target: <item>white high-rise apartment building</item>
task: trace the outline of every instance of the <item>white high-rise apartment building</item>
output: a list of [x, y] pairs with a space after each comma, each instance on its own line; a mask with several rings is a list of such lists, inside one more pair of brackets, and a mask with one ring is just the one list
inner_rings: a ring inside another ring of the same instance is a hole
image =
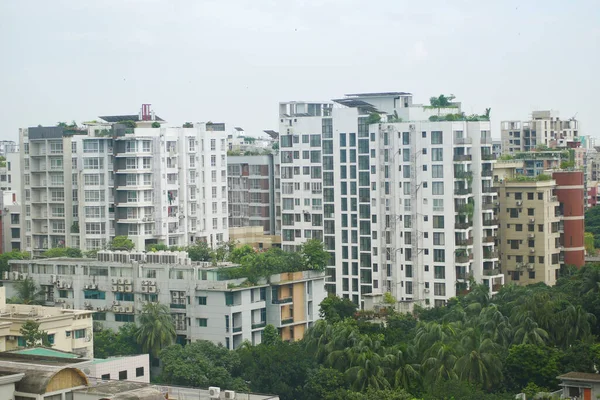
[[428, 306], [439, 305], [467, 288], [470, 277], [489, 286], [491, 290], [504, 280], [498, 269], [498, 256], [495, 247], [498, 225], [495, 215], [497, 194], [492, 185], [492, 143], [489, 120], [432, 122], [429, 117], [460, 113], [460, 103], [441, 109], [412, 104], [412, 94], [393, 92], [350, 95], [330, 103], [280, 102], [280, 135], [282, 222], [282, 247], [290, 251], [309, 238], [322, 239], [331, 255], [327, 286], [329, 291], [361, 304], [364, 295], [391, 292], [398, 300]]
[[537, 146], [544, 145], [551, 148], [560, 147], [567, 147], [568, 142], [580, 141], [579, 126], [579, 122], [573, 117], [567, 120], [560, 120], [558, 111], [552, 110], [546, 111], [533, 111], [531, 115], [531, 120], [527, 121], [503, 121], [501, 124], [501, 130], [502, 150], [503, 154], [513, 154], [518, 152], [535, 150]]
[[[200, 123], [188, 128], [174, 127], [152, 127], [152, 123], [164, 122], [153, 115], [136, 115], [101, 117], [105, 122], [87, 123], [84, 128], [64, 127], [43, 127], [20, 129], [24, 218], [25, 244], [21, 247], [38, 255], [46, 249], [60, 246], [77, 247], [83, 250], [101, 249], [113, 236], [124, 235], [133, 240], [138, 250], [143, 250], [146, 245], [154, 243], [183, 246], [202, 240], [214, 245], [228, 240], [226, 134], [224, 124]], [[136, 129], [127, 127], [120, 121], [133, 121], [137, 123]]]

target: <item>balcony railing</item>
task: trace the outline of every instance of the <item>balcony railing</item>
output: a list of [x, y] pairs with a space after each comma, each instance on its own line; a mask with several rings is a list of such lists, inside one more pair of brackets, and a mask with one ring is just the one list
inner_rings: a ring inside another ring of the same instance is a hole
[[483, 254], [483, 258], [485, 259], [489, 259], [498, 258], [498, 252], [494, 250], [495, 251], [484, 251]]
[[185, 309], [186, 307], [186, 305], [184, 304], [175, 304], [171, 303], [170, 306], [170, 308], [179, 309]]
[[461, 138], [456, 138], [454, 139], [454, 143], [455, 145], [472, 144], [472, 138], [470, 137], [459, 137]]
[[495, 284], [493, 285], [492, 286], [492, 292], [496, 292], [501, 291], [499, 290], [503, 287], [502, 286], [501, 284]]
[[264, 322], [256, 323], [252, 324], [252, 329], [256, 329], [265, 327], [266, 326], [266, 322], [262, 321]]
[[486, 276], [490, 276], [499, 275], [500, 273], [500, 269], [496, 268], [494, 269], [484, 269], [483, 271], [483, 275]]
[[472, 178], [473, 174], [472, 171], [455, 171], [454, 175], [455, 179], [467, 179]]
[[294, 322], [293, 317], [291, 318], [282, 319], [281, 323], [282, 325], [289, 324]]
[[458, 239], [455, 241], [455, 245], [458, 246], [468, 246], [473, 245], [473, 238], [470, 238], [466, 239]]
[[481, 173], [481, 175], [485, 177], [489, 177], [493, 176], [493, 171], [491, 170], [482, 170]]
[[472, 155], [454, 155], [453, 160], [454, 162], [458, 162], [471, 161], [472, 159]]
[[484, 220], [483, 223], [484, 226], [491, 226], [498, 225], [499, 223], [498, 219], [492, 219], [488, 220]]
[[461, 189], [456, 189], [454, 192], [454, 194], [458, 196], [463, 195], [467, 195], [472, 194], [472, 188], [463, 188]]
[[472, 227], [472, 222], [458, 222], [456, 223], [455, 224], [455, 229], [459, 229], [462, 230], [467, 229], [471, 227]]
[[498, 192], [498, 188], [494, 187], [483, 187], [482, 190], [483, 193], [496, 193]]
[[272, 304], [285, 304], [294, 302], [292, 297], [286, 297], [284, 298], [278, 299], [274, 299], [272, 300]]
[[482, 209], [485, 210], [491, 210], [495, 208], [496, 207], [496, 203], [495, 202], [487, 201], [482, 203]]
[[482, 240], [483, 243], [494, 243], [496, 238], [493, 236], [485, 236], [487, 237], [483, 237]]
[[482, 154], [482, 160], [486, 161], [495, 160], [496, 160], [496, 155], [492, 154]]

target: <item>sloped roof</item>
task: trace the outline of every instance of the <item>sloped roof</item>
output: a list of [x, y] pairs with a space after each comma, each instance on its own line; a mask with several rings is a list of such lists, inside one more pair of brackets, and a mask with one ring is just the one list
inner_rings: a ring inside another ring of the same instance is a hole
[[573, 372], [569, 372], [569, 373], [558, 376], [557, 379], [562, 380], [575, 380], [585, 382], [600, 382], [600, 374], [593, 373]]
[[10, 353], [24, 355], [39, 356], [50, 357], [65, 358], [72, 359], [81, 358], [79, 355], [72, 353], [62, 351], [44, 347], [32, 347], [34, 348], [29, 348], [10, 351]]

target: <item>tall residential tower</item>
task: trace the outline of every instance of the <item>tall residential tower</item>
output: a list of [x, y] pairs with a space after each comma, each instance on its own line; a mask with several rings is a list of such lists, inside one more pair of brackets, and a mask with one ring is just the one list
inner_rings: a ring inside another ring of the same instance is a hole
[[364, 295], [390, 292], [400, 301], [425, 305], [440, 305], [459, 291], [467, 289], [470, 276], [496, 290], [504, 279], [498, 270], [498, 255], [495, 247], [498, 225], [495, 212], [496, 192], [492, 186], [492, 144], [489, 122], [485, 116], [464, 117], [457, 102], [440, 108], [413, 104], [410, 92], [349, 94], [343, 99], [320, 103], [300, 102], [280, 103], [280, 142], [282, 210], [282, 248], [292, 250], [309, 238], [322, 239], [331, 256], [328, 271], [328, 290], [361, 304]]

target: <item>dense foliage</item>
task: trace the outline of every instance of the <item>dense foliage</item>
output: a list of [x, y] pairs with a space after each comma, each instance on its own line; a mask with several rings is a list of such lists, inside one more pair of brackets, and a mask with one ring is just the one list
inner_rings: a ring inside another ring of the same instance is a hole
[[600, 207], [590, 207], [585, 213], [585, 231], [591, 233], [594, 238], [594, 244], [595, 248], [600, 248]]
[[29, 259], [31, 255], [27, 252], [23, 251], [12, 250], [14, 251], [7, 252], [0, 254], [0, 272], [9, 271], [9, 260], [18, 260]]
[[81, 250], [77, 248], [61, 247], [52, 248], [47, 250], [40, 255], [44, 258], [56, 258], [60, 257], [79, 258], [83, 257]]
[[593, 372], [600, 366], [600, 345], [595, 341], [600, 329], [600, 265], [589, 265], [571, 275], [560, 278], [557, 285], [506, 286], [492, 299], [484, 286], [475, 285], [467, 295], [451, 300], [446, 307], [431, 309], [417, 308], [414, 315], [394, 313], [390, 310], [378, 313], [357, 311], [342, 299], [328, 298], [321, 305], [322, 319], [312, 327], [301, 341], [290, 343], [279, 340], [273, 333], [274, 327], [266, 328], [265, 343], [255, 346], [246, 344], [229, 353], [208, 342], [182, 348], [178, 345], [165, 348], [159, 356], [167, 368], [162, 377], [164, 383], [207, 386], [205, 377], [211, 376], [225, 388], [241, 388], [245, 385], [250, 391], [277, 394], [283, 399], [425, 399], [477, 399], [492, 400], [513, 399], [515, 393], [558, 390], [556, 376], [570, 371]]

